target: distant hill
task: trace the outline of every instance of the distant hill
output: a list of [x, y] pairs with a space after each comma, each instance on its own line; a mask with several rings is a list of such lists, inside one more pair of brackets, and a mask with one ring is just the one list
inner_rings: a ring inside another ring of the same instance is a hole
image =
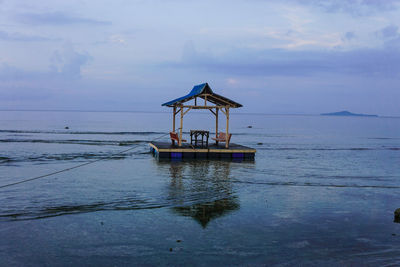
[[348, 111], [342, 111], [338, 112], [328, 113], [323, 113], [320, 115], [327, 116], [355, 116], [372, 117], [378, 117], [378, 115], [361, 114], [352, 113]]

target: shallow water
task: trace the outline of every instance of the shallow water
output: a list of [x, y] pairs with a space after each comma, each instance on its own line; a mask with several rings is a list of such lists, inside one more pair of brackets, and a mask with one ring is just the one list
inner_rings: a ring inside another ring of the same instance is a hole
[[[70, 171], [26, 183], [0, 189], [0, 265], [34, 266], [97, 265], [101, 266], [148, 265], [334, 265], [400, 265], [400, 224], [393, 223], [393, 211], [400, 207], [400, 118], [390, 118], [250, 115], [233, 113], [230, 128], [233, 134], [232, 141], [258, 149], [254, 162], [209, 161], [159, 162], [150, 154], [147, 142], [164, 135], [170, 131], [171, 115], [166, 113], [46, 112], [2, 112], [0, 116], [0, 186], [78, 165], [88, 161], [106, 158], [122, 150], [134, 148], [126, 153]], [[213, 131], [214, 124], [212, 113], [195, 113], [185, 116], [184, 131], [192, 129], [206, 129]], [[159, 140], [169, 140], [167, 135]]]

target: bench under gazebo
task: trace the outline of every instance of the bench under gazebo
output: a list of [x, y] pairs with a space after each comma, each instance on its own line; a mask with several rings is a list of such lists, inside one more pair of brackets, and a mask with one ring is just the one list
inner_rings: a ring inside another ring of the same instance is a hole
[[[207, 82], [199, 85], [194, 86], [190, 93], [186, 95], [162, 104], [162, 106], [171, 107], [173, 115], [172, 128], [170, 135], [171, 142], [150, 142], [152, 152], [160, 158], [245, 158], [254, 159], [255, 149], [235, 144], [230, 142], [232, 135], [229, 131], [229, 110], [232, 108], [238, 108], [243, 106], [234, 101], [213, 92]], [[191, 109], [209, 110], [215, 117], [215, 137], [210, 138], [216, 142], [214, 143], [209, 142], [209, 131], [205, 130], [190, 130], [190, 143], [186, 142], [183, 137], [183, 118]], [[219, 131], [218, 119], [220, 110], [226, 117], [226, 126], [225, 131]], [[176, 127], [176, 114], [180, 114], [180, 128]], [[191, 100], [191, 104], [187, 103]]]

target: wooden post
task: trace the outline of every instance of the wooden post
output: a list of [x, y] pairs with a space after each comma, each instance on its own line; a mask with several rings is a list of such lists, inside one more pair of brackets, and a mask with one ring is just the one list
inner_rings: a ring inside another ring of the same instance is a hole
[[179, 147], [183, 146], [182, 145], [182, 136], [183, 120], [183, 106], [181, 106], [181, 110], [179, 111], [181, 111], [180, 120], [180, 128], [179, 143]]
[[[218, 138], [218, 115], [219, 109], [217, 106], [216, 111], [216, 116], [215, 114], [216, 118], [216, 137], [214, 138]], [[216, 141], [216, 145], [218, 145], [218, 141]]]
[[176, 106], [174, 106], [173, 109], [173, 123], [172, 132], [175, 132], [175, 127], [176, 129], [175, 124], [175, 120], [176, 110]]
[[226, 134], [225, 147], [228, 148], [229, 148], [229, 146], [228, 142], [229, 136], [228, 137], [229, 133], [229, 107], [226, 107]]

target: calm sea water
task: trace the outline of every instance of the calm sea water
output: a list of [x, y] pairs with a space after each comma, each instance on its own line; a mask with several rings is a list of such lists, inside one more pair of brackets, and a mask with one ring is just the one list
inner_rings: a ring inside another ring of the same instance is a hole
[[[255, 162], [206, 161], [158, 162], [149, 152], [148, 142], [169, 132], [171, 127], [171, 113], [34, 112], [0, 111], [0, 186], [106, 157], [130, 147], [136, 148], [124, 154], [73, 170], [30, 182], [0, 189], [0, 266], [56, 266], [213, 265], [276, 265], [283, 266], [400, 265], [400, 224], [393, 222], [393, 211], [400, 207], [400, 118], [392, 118], [249, 115], [232, 113], [231, 123], [232, 142], [257, 148]], [[184, 130], [203, 129], [214, 131], [213, 114], [189, 112], [184, 121]], [[167, 136], [160, 139], [168, 141]]]

